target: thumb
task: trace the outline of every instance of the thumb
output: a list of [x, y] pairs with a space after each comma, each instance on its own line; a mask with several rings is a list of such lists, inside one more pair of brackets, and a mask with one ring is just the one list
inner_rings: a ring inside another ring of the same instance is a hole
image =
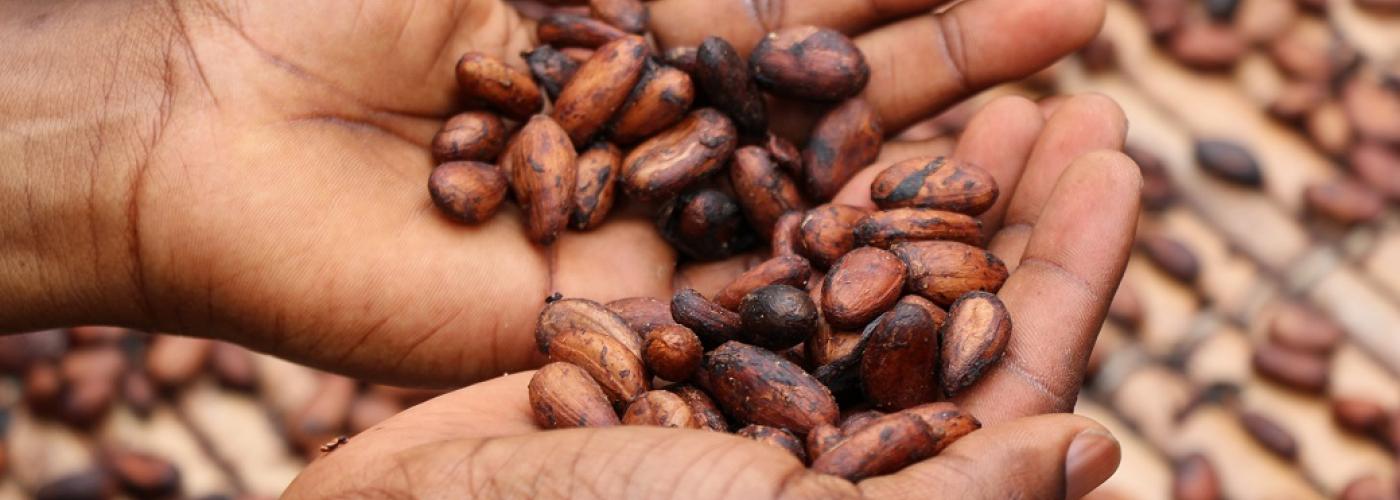
[[1118, 443], [1105, 428], [1089, 419], [1071, 414], [1051, 414], [1024, 418], [986, 428], [969, 434], [932, 459], [909, 467], [893, 475], [868, 479], [859, 484], [862, 495], [871, 498], [923, 498], [931, 491], [940, 491], [939, 498], [1071, 498], [1082, 497], [1107, 479], [1117, 468], [1121, 456]]

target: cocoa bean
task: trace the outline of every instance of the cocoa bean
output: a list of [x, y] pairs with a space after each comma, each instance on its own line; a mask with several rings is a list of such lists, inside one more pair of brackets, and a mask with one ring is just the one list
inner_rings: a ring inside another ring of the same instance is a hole
[[1341, 105], [1335, 101], [1328, 101], [1316, 107], [1306, 116], [1305, 124], [1305, 130], [1315, 146], [1330, 157], [1341, 157], [1348, 151], [1355, 138], [1354, 128], [1349, 121]]
[[81, 326], [67, 329], [69, 344], [76, 347], [86, 347], [107, 346], [119, 343], [122, 339], [128, 335], [129, 331], [123, 328], [104, 326]]
[[594, 17], [627, 32], [641, 34], [646, 28], [649, 18], [649, 14], [645, 5], [639, 0], [589, 0], [590, 14]]
[[633, 297], [617, 300], [606, 304], [606, 308], [619, 316], [632, 331], [639, 335], [645, 336], [652, 329], [663, 325], [676, 324], [671, 315], [669, 303], [652, 297]]
[[570, 227], [577, 230], [587, 230], [597, 227], [605, 220], [614, 203], [616, 182], [621, 166], [621, 152], [617, 147], [605, 142], [599, 142], [594, 144], [578, 156], [575, 192], [573, 196], [574, 205], [570, 221]]
[[509, 133], [504, 123], [496, 114], [484, 111], [469, 111], [451, 117], [434, 137], [431, 146], [434, 161], [438, 163], [457, 161], [470, 161], [493, 162], [504, 148]]
[[567, 362], [583, 368], [598, 384], [613, 403], [622, 407], [633, 401], [648, 389], [648, 378], [641, 358], [633, 354], [631, 349], [607, 334], [586, 330], [562, 330], [550, 340], [547, 353], [550, 360]]
[[801, 224], [805, 217], [803, 212], [794, 211], [786, 213], [779, 217], [773, 226], [770, 246], [773, 257], [798, 256], [801, 249]]
[[1299, 122], [1327, 99], [1329, 91], [1326, 85], [1320, 82], [1308, 81], [1287, 82], [1278, 92], [1269, 106], [1269, 113], [1285, 122]]
[[733, 123], [720, 112], [708, 108], [703, 108], [694, 111], [678, 124], [636, 146], [625, 158], [622, 181], [628, 195], [642, 202], [661, 200], [676, 195], [693, 182], [717, 171], [734, 151], [737, 139]]
[[800, 178], [803, 174], [801, 151], [790, 141], [770, 132], [765, 143], [765, 148], [774, 162], [791, 176]]
[[1320, 311], [1303, 303], [1281, 303], [1268, 323], [1268, 337], [1270, 341], [1291, 349], [1322, 354], [1330, 353], [1347, 335], [1342, 328]]
[[855, 227], [854, 232], [857, 244], [889, 249], [893, 244], [909, 241], [940, 240], [956, 241], [973, 245], [981, 244], [981, 222], [968, 215], [940, 210], [920, 208], [898, 208], [896, 209], [874, 212], [861, 219]]
[[865, 428], [850, 434], [836, 446], [828, 450], [812, 463], [812, 471], [838, 476], [854, 482], [868, 477], [892, 473], [933, 455], [936, 440], [928, 426], [916, 415], [897, 413], [878, 418]]
[[684, 193], [663, 207], [658, 214], [657, 224], [662, 237], [683, 255], [696, 260], [709, 261], [724, 259], [750, 248], [757, 243], [757, 239], [745, 222], [737, 202], [729, 194], [716, 189], [704, 188]]
[[845, 254], [832, 265], [823, 282], [822, 312], [824, 320], [837, 330], [861, 328], [881, 313], [889, 309], [899, 298], [905, 282], [906, 268], [899, 258], [889, 251], [872, 247], [863, 247]]
[[977, 291], [963, 295], [950, 309], [948, 319], [942, 331], [942, 344], [940, 358], [942, 383], [945, 394], [952, 395], [970, 386], [983, 375], [986, 369], [1001, 359], [1012, 331], [1012, 321], [1003, 303], [995, 294]]
[[577, 71], [581, 64], [564, 53], [549, 45], [541, 45], [522, 54], [533, 77], [544, 89], [547, 95], [552, 99], [556, 99], [564, 87]]
[[676, 322], [693, 330], [707, 349], [716, 347], [726, 342], [740, 337], [742, 329], [742, 320], [738, 314], [708, 300], [693, 289], [685, 289], [678, 292], [672, 297], [670, 313]]
[[1237, 10], [1239, 5], [1239, 0], [1205, 0], [1204, 4], [1206, 12], [1212, 19], [1218, 22], [1228, 22], [1234, 19]]
[[1131, 329], [1135, 329], [1142, 321], [1145, 314], [1142, 300], [1137, 290], [1126, 281], [1120, 283], [1110, 303], [1107, 318]]
[[[869, 339], [884, 318], [883, 314], [866, 326], [854, 339], [844, 335], [837, 337], [845, 344], [840, 346], [826, 346], [826, 349], [835, 351], [833, 354], [840, 354], [843, 350], [845, 354], [826, 364], [818, 366], [812, 373], [815, 378], [843, 400], [852, 399], [861, 395], [860, 378], [860, 363]], [[833, 347], [841, 349], [836, 351]]]
[[1242, 146], [1234, 142], [1223, 140], [1198, 140], [1195, 145], [1195, 158], [1197, 162], [1207, 173], [1227, 182], [1248, 187], [1260, 187], [1263, 183], [1262, 174], [1258, 165], [1252, 154]]
[[943, 158], [916, 157], [893, 164], [880, 173], [871, 184], [871, 195], [874, 202], [882, 208], [887, 209], [909, 207], [929, 208], [977, 216], [992, 206], [998, 197], [999, 189], [994, 178], [985, 170], [965, 162]]
[[1186, 66], [1203, 71], [1221, 71], [1230, 69], [1239, 61], [1250, 48], [1244, 37], [1230, 25], [1216, 23], [1203, 19], [1193, 19], [1186, 22], [1171, 37], [1169, 49], [1173, 57]]
[[138, 498], [161, 498], [176, 494], [180, 490], [181, 476], [179, 470], [168, 460], [151, 454], [127, 450], [111, 450], [106, 453], [106, 461], [115, 477], [126, 492]]
[[906, 289], [924, 297], [941, 306], [949, 306], [960, 297], [972, 291], [997, 292], [1009, 275], [1007, 268], [996, 256], [987, 251], [970, 245], [947, 241], [924, 241], [895, 244], [891, 249], [905, 264], [908, 271]]
[[628, 36], [628, 33], [601, 20], [582, 15], [564, 12], [556, 12], [539, 19], [536, 29], [537, 38], [543, 43], [561, 47], [574, 47], [597, 48], [617, 39]]
[[726, 309], [737, 310], [742, 300], [753, 291], [766, 286], [779, 284], [802, 288], [806, 288], [811, 272], [811, 267], [807, 259], [793, 255], [775, 257], [761, 263], [740, 275], [718, 292], [713, 301]]
[[56, 329], [28, 333], [0, 336], [0, 373], [19, 375], [24, 373], [32, 363], [43, 360], [53, 361], [59, 358], [68, 348], [69, 339], [63, 330]]
[[938, 336], [933, 320], [925, 309], [911, 304], [900, 304], [890, 310], [871, 333], [861, 360], [860, 376], [865, 394], [873, 406], [882, 410], [899, 410], [932, 401], [937, 398]]
[[514, 119], [523, 120], [538, 112], [543, 107], [543, 98], [538, 88], [528, 75], [507, 65], [498, 59], [479, 52], [468, 52], [461, 57], [456, 66], [457, 80], [464, 96], [473, 101], [479, 101]]
[[627, 425], [640, 425], [676, 428], [700, 428], [692, 409], [687, 402], [674, 393], [662, 390], [653, 390], [645, 393], [635, 400], [627, 409], [622, 418], [622, 424]]
[[664, 324], [647, 331], [643, 356], [644, 363], [651, 373], [661, 378], [672, 381], [686, 381], [699, 366], [703, 352], [701, 342], [694, 332], [687, 328], [678, 324]]
[[829, 200], [861, 169], [873, 162], [878, 156], [883, 140], [883, 131], [880, 119], [873, 107], [862, 98], [856, 97], [845, 101], [830, 110], [819, 119], [812, 131], [802, 155], [805, 191], [812, 200], [819, 202]]
[[952, 403], [946, 402], [937, 402], [924, 404], [906, 409], [900, 412], [917, 416], [927, 424], [933, 432], [935, 439], [934, 452], [938, 453], [966, 435], [981, 428], [982, 424], [973, 416]]
[[920, 307], [931, 317], [933, 330], [939, 330], [946, 321], [948, 313], [938, 306], [927, 299], [917, 295], [906, 295], [899, 300], [895, 305], [904, 304], [908, 304]]
[[1257, 412], [1245, 411], [1239, 415], [1240, 422], [1246, 431], [1250, 435], [1267, 450], [1288, 461], [1294, 461], [1297, 457], [1297, 442], [1290, 432], [1281, 426], [1271, 418]]
[[1387, 197], [1392, 200], [1400, 200], [1400, 150], [1372, 141], [1365, 141], [1354, 147], [1349, 157], [1349, 162], [1352, 168], [1361, 180]]
[[51, 360], [39, 360], [29, 364], [23, 378], [22, 394], [27, 405], [31, 412], [40, 415], [51, 415], [56, 413], [61, 406], [64, 387], [64, 383], [57, 367]]
[[1299, 351], [1271, 343], [1256, 346], [1252, 359], [1253, 368], [1258, 373], [1271, 380], [1300, 391], [1319, 394], [1325, 392], [1329, 379], [1330, 364], [1327, 358], [1317, 354]]
[[592, 58], [592, 57], [596, 52], [593, 48], [573, 47], [563, 47], [558, 50], [571, 60], [580, 65]]
[[776, 351], [792, 347], [806, 340], [815, 330], [818, 317], [817, 307], [805, 291], [786, 284], [776, 284], [762, 287], [744, 296], [738, 309], [742, 325], [742, 336], [741, 341]]
[[211, 340], [171, 335], [160, 335], [153, 337], [147, 349], [144, 363], [147, 373], [153, 382], [162, 388], [169, 389], [185, 385], [194, 379], [205, 365], [213, 345]]
[[823, 454], [830, 449], [836, 446], [844, 437], [838, 428], [829, 424], [822, 424], [813, 428], [808, 434], [806, 438], [806, 454], [811, 461], [815, 461]]
[[776, 166], [765, 149], [755, 146], [739, 148], [735, 153], [729, 170], [730, 180], [749, 223], [765, 238], [771, 237], [772, 228], [780, 216], [791, 211], [800, 211], [806, 208], [795, 181]]
[[506, 178], [495, 165], [473, 161], [453, 161], [439, 165], [433, 169], [428, 185], [430, 195], [434, 203], [443, 214], [456, 221], [471, 224], [478, 224], [489, 220], [496, 212], [505, 198], [508, 186]]
[[859, 346], [862, 339], [861, 331], [836, 331], [823, 321], [818, 323], [817, 328], [806, 343], [808, 360], [810, 364], [818, 367], [830, 364], [847, 357]]
[[865, 428], [879, 418], [885, 416], [885, 413], [877, 410], [865, 410], [852, 413], [846, 416], [842, 421], [839, 428], [843, 436], [848, 436]]
[[1383, 431], [1387, 419], [1386, 408], [1371, 400], [1353, 397], [1341, 397], [1333, 396], [1331, 403], [1331, 409], [1334, 421], [1343, 428], [1354, 433], [1364, 435], [1374, 435]]
[[685, 116], [695, 98], [695, 89], [690, 76], [679, 69], [648, 62], [645, 70], [617, 112], [611, 126], [611, 139], [622, 144], [633, 144], [673, 125]]
[[1304, 197], [1310, 210], [1343, 225], [1353, 225], [1374, 221], [1381, 215], [1385, 207], [1385, 200], [1375, 191], [1366, 185], [1344, 178], [1340, 178], [1311, 185], [1304, 191]]
[[789, 431], [783, 429], [761, 425], [754, 424], [744, 427], [735, 433], [739, 436], [744, 437], [782, 449], [795, 457], [800, 462], [806, 462], [807, 457], [803, 443]]
[[696, 58], [696, 82], [713, 105], [733, 119], [738, 131], [746, 137], [762, 137], [767, 131], [768, 123], [764, 99], [745, 62], [731, 44], [721, 38], [711, 36], [704, 39], [697, 49]]
[[1078, 52], [1081, 61], [1088, 72], [1101, 73], [1114, 69], [1117, 65], [1115, 44], [1111, 38], [1101, 33], [1093, 39]]
[[34, 500], [79, 500], [113, 498], [118, 492], [114, 482], [106, 470], [94, 467], [59, 477], [37, 487], [33, 494]]
[[1194, 284], [1200, 272], [1200, 266], [1199, 261], [1194, 252], [1179, 241], [1170, 237], [1159, 234], [1144, 234], [1139, 237], [1138, 244], [1150, 261], [1172, 278], [1182, 283], [1189, 285]]
[[1190, 455], [1176, 463], [1172, 482], [1172, 496], [1174, 500], [1218, 500], [1222, 498], [1222, 489], [1218, 475], [1211, 463], [1205, 456], [1198, 453]]
[[698, 68], [698, 47], [682, 46], [670, 48], [662, 56], [663, 61], [668, 65], [677, 68], [693, 77], [697, 74]]
[[82, 427], [97, 423], [107, 412], [118, 395], [120, 377], [127, 367], [126, 356], [114, 345], [108, 345], [70, 351], [60, 360], [59, 371], [65, 389], [61, 397], [61, 416], [65, 422]]
[[1342, 102], [1348, 116], [1360, 135], [1369, 139], [1393, 144], [1400, 143], [1400, 85], [1392, 84], [1388, 86], [1374, 70], [1366, 69], [1358, 72], [1349, 79], [1342, 90]]
[[691, 385], [682, 384], [672, 386], [666, 389], [681, 397], [691, 408], [695, 419], [701, 428], [721, 432], [728, 432], [729, 426], [724, 416], [711, 398], [703, 390]]
[[813, 265], [821, 269], [827, 269], [838, 259], [855, 248], [855, 240], [854, 229], [859, 220], [869, 213], [867, 209], [847, 205], [827, 204], [812, 209], [806, 212], [801, 224], [802, 253], [810, 259]]
[[1275, 39], [1269, 48], [1269, 53], [1275, 63], [1288, 74], [1300, 80], [1317, 81], [1327, 81], [1352, 65], [1357, 59], [1357, 52], [1329, 26], [1324, 22], [1305, 17], [1294, 23], [1290, 28]]
[[1155, 37], [1161, 37], [1178, 30], [1186, 16], [1190, 3], [1186, 0], [1142, 0], [1142, 6], [1143, 14], [1146, 20], [1150, 33]]
[[568, 222], [572, 211], [577, 174], [577, 155], [568, 135], [554, 120], [543, 114], [532, 117], [514, 139], [506, 154], [510, 160], [503, 163], [517, 202], [525, 212], [527, 232], [531, 240], [540, 245], [551, 245]]
[[785, 429], [804, 436], [814, 427], [821, 424], [834, 424], [838, 414], [836, 402], [827, 388], [795, 364], [766, 350], [736, 342], [728, 342], [706, 354], [701, 370], [696, 375], [697, 381], [727, 413], [748, 424], [758, 424]]
[[1160, 211], [1171, 205], [1176, 200], [1176, 193], [1169, 174], [1160, 157], [1141, 148], [1136, 148], [1131, 146], [1126, 147], [1125, 151], [1139, 167], [1143, 180], [1141, 195], [1143, 208], [1152, 211]]
[[619, 420], [602, 389], [584, 369], [568, 363], [556, 362], [545, 365], [534, 374], [528, 386], [530, 402], [536, 424], [545, 429], [584, 427], [601, 427], [619, 425]]
[[583, 330], [601, 333], [613, 338], [640, 360], [642, 353], [642, 339], [622, 318], [607, 308], [591, 300], [578, 298], [570, 298], [552, 301], [546, 304], [541, 312], [536, 326], [535, 335], [538, 349], [542, 353], [547, 353], [552, 339], [564, 331], [573, 330]]
[[869, 79], [870, 70], [862, 53], [849, 38], [835, 30], [813, 26], [795, 26], [768, 33], [753, 50], [749, 59], [756, 82], [766, 90], [785, 97], [821, 101], [839, 101], [855, 96], [863, 90]]
[[576, 148], [585, 145], [608, 121], [622, 105], [641, 75], [647, 51], [646, 43], [641, 37], [627, 36], [610, 42], [598, 48], [592, 58], [582, 64], [560, 93], [550, 115], [568, 135]]

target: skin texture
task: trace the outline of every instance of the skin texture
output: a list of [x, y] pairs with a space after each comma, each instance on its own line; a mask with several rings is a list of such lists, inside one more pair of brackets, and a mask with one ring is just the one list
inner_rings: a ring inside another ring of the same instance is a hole
[[[535, 46], [533, 26], [498, 0], [447, 2], [81, 2], [2, 1], [0, 60], [20, 70], [0, 73], [0, 170], [0, 234], [1, 331], [22, 331], [73, 324], [110, 324], [220, 338], [314, 366], [383, 382], [454, 386], [542, 364], [530, 331], [545, 297], [555, 292], [605, 301], [634, 296], [668, 297], [679, 285], [710, 295], [754, 262], [743, 257], [680, 269], [646, 214], [622, 209], [591, 233], [564, 233], [551, 249], [530, 245], [518, 209], [508, 206], [482, 226], [463, 227], [436, 213], [424, 191], [431, 138], [457, 108], [453, 63], [468, 49], [494, 55], [523, 70], [518, 54]], [[804, 472], [789, 454], [756, 442], [712, 432], [645, 428], [538, 432], [528, 412], [528, 372], [483, 382], [408, 410], [313, 464], [288, 491], [289, 497], [375, 491], [391, 495], [451, 491], [555, 498], [583, 491], [604, 497], [682, 494], [698, 498], [863, 494], [884, 498], [935, 488], [951, 497], [1006, 497], [1022, 491], [1084, 493], [1108, 476], [1118, 451], [1100, 427], [1073, 415], [1029, 416], [1071, 410], [1087, 355], [1125, 262], [1137, 210], [1139, 176], [1130, 161], [1118, 153], [1125, 125], [1119, 108], [1103, 97], [1066, 99], [1045, 119], [1033, 103], [1011, 97], [990, 103], [972, 121], [951, 155], [989, 170], [1003, 194], [981, 220], [992, 249], [1013, 271], [999, 294], [1017, 321], [1006, 356], [957, 402], [988, 425], [938, 456], [894, 475], [852, 483]], [[661, 46], [694, 45], [709, 33], [729, 38], [743, 56], [768, 29], [816, 23], [850, 34], [872, 67], [866, 97], [890, 131], [935, 114], [977, 89], [1034, 72], [1091, 39], [1103, 18], [1102, 0], [980, 0], [961, 3], [938, 16], [921, 15], [943, 2], [912, 0], [801, 2], [662, 0], [648, 4]], [[1094, 467], [1066, 469], [1065, 454], [1077, 434], [1109, 445]], [[802, 136], [814, 118], [781, 103], [769, 111], [775, 128], [789, 137]], [[869, 181], [886, 162], [862, 171], [836, 196], [836, 202], [868, 206]], [[943, 154], [937, 141], [886, 145], [916, 154]]]

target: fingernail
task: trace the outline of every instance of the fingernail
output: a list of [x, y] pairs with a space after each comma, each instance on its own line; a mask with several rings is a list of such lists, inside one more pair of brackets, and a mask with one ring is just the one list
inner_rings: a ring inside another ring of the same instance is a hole
[[1066, 484], [1066, 498], [1073, 499], [1079, 498], [1087, 494], [1110, 477], [1116, 469], [1120, 458], [1119, 443], [1110, 434], [1102, 430], [1091, 429], [1083, 431], [1074, 438], [1067, 452], [1065, 464]]

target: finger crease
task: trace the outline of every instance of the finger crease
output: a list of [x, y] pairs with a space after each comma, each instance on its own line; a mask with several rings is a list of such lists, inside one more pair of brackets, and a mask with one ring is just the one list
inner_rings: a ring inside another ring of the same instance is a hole
[[966, 45], [962, 32], [960, 23], [954, 13], [941, 13], [932, 15], [939, 33], [941, 45], [954, 77], [959, 87], [959, 94], [965, 94], [970, 92], [975, 88], [967, 75], [969, 67], [967, 58]]
[[1072, 271], [1058, 261], [1045, 257], [1027, 256], [1022, 259], [1020, 266], [1023, 268], [1028, 265], [1037, 265], [1057, 275], [1087, 297], [1089, 305], [1101, 303], [1103, 296], [1091, 284], [1089, 280]]

